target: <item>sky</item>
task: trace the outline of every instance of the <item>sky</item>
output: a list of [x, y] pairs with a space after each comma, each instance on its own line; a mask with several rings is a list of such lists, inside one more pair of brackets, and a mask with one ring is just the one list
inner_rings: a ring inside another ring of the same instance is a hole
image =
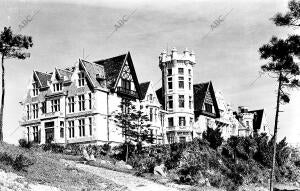
[[[258, 49], [270, 40], [273, 35], [284, 38], [291, 34], [299, 34], [299, 29], [290, 29], [283, 27], [276, 27], [270, 19], [278, 12], [287, 12], [287, 0], [248, 0], [188, 0], [122, 0], [92, 0], [88, 1], [80, 0], [22, 0], [18, 1], [10, 0], [0, 0], [0, 31], [6, 26], [11, 26], [16, 33], [32, 36], [34, 45], [30, 50], [31, 57], [25, 60], [10, 59], [5, 61], [6, 73], [6, 92], [4, 115], [4, 140], [10, 143], [16, 143], [22, 135], [22, 129], [19, 125], [23, 112], [20, 102], [24, 98], [33, 70], [45, 72], [52, 72], [57, 67], [73, 66], [79, 58], [85, 58], [88, 62], [119, 55], [130, 51], [138, 78], [139, 82], [152, 81], [157, 89], [161, 87], [161, 72], [158, 66], [158, 57], [163, 49], [169, 50], [175, 47], [180, 53], [186, 48], [195, 52], [197, 63], [194, 67], [194, 83], [212, 81], [214, 88], [223, 92], [224, 97], [236, 110], [238, 106], [248, 106], [250, 110], [265, 108], [269, 126], [271, 132], [274, 125], [277, 81], [266, 74], [259, 77], [260, 66], [267, 62], [259, 57]], [[286, 137], [291, 144], [300, 143], [300, 90], [291, 92], [291, 102], [281, 107], [279, 119], [279, 139]], [[115, 27], [125, 15], [132, 15], [115, 31]], [[221, 22], [211, 30], [211, 26], [218, 17], [223, 18]]]

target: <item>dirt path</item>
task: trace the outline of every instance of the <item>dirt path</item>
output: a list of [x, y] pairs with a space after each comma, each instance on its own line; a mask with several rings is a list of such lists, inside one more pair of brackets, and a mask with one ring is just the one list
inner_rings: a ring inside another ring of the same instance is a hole
[[106, 169], [82, 164], [76, 164], [76, 167], [80, 169], [91, 173], [96, 175], [110, 180], [120, 185], [125, 186], [131, 191], [178, 191], [177, 189], [168, 187], [160, 184], [158, 184], [148, 180], [128, 174], [120, 172], [118, 172]]

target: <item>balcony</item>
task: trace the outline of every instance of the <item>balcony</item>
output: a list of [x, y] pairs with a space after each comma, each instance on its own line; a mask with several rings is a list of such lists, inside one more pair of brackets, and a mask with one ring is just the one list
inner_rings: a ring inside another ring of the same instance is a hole
[[121, 95], [127, 96], [135, 98], [138, 98], [138, 95], [136, 91], [130, 90], [123, 87], [117, 87], [117, 93]]

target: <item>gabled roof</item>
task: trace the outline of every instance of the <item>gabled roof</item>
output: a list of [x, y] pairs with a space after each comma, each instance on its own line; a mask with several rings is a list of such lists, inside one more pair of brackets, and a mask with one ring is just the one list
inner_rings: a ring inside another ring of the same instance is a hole
[[101, 87], [101, 85], [97, 79], [97, 75], [103, 79], [106, 77], [104, 77], [105, 75], [104, 68], [103, 66], [80, 59], [79, 58], [79, 63], [82, 64], [83, 67], [87, 74], [87, 76], [89, 80], [94, 87]]
[[264, 109], [259, 109], [261, 110], [257, 110], [249, 111], [249, 113], [253, 113], [254, 114], [253, 125], [253, 130], [259, 130], [261, 128], [262, 120], [264, 112]]
[[115, 87], [115, 84], [120, 73], [124, 62], [125, 62], [126, 56], [128, 54], [125, 54], [114, 57], [97, 61], [93, 62], [104, 67], [105, 75], [105, 77], [107, 81], [107, 88], [111, 89]]
[[160, 89], [156, 90], [156, 94], [159, 102], [162, 106], [162, 108], [165, 108], [165, 96], [163, 94], [162, 88], [158, 88]]
[[72, 75], [72, 71], [65, 70], [57, 68], [58, 69], [56, 69], [60, 76], [61, 77], [64, 79], [67, 78], [65, 79], [70, 80]]
[[43, 73], [38, 71], [34, 71], [34, 74], [35, 72], [37, 79], [38, 77], [38, 81], [40, 82], [41, 87], [47, 87], [47, 80], [48, 82], [51, 78], [51, 74]]
[[198, 111], [202, 110], [202, 108], [205, 97], [209, 84], [209, 82], [204, 83], [194, 84], [193, 88], [194, 94], [194, 110], [200, 110]]
[[139, 84], [141, 92], [141, 99], [142, 101], [145, 97], [147, 93], [150, 83], [150, 81], [146, 82], [144, 82]]
[[196, 84], [193, 86], [194, 94], [194, 111], [202, 113], [202, 110], [205, 99], [209, 91], [210, 94], [212, 99], [213, 105], [216, 115], [217, 119], [220, 115], [219, 110], [213, 87], [211, 81], [204, 83]]
[[105, 75], [107, 86], [107, 88], [112, 90], [115, 91], [119, 78], [120, 80], [121, 73], [125, 65], [126, 61], [127, 61], [135, 86], [139, 99], [141, 99], [141, 93], [136, 73], [133, 64], [130, 52], [126, 54], [102, 60], [96, 61], [94, 63], [101, 65], [104, 67]]

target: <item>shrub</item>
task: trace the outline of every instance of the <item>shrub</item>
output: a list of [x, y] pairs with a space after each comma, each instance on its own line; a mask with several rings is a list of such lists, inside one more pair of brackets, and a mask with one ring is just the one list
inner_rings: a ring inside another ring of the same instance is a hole
[[209, 142], [209, 146], [214, 149], [216, 150], [218, 147], [222, 145], [223, 140], [222, 136], [222, 132], [221, 132], [220, 128], [215, 128], [217, 129], [210, 128], [208, 127], [206, 131], [203, 132], [203, 139], [208, 141]]
[[19, 145], [20, 147], [29, 149], [33, 146], [33, 142], [29, 141], [29, 142], [25, 139], [19, 139], [18, 143], [19, 141]]
[[48, 143], [43, 145], [42, 146], [43, 150], [46, 151], [50, 151], [56, 153], [63, 153], [65, 148], [63, 147], [65, 146], [55, 143]]
[[127, 146], [128, 143], [128, 159], [133, 156], [135, 149], [135, 145], [130, 142], [126, 143], [124, 143], [119, 145], [119, 146], [114, 147], [113, 150], [114, 152], [113, 157], [118, 160], [124, 160], [124, 162], [126, 158]]
[[34, 164], [34, 161], [31, 159], [27, 157], [22, 154], [21, 154], [17, 156], [12, 165], [15, 170], [19, 171], [23, 171], [27, 172], [27, 169], [29, 166]]
[[0, 153], [0, 161], [5, 164], [8, 165], [12, 165], [14, 161], [15, 160], [11, 157], [13, 156], [11, 156], [5, 152], [4, 153]]
[[22, 154], [18, 154], [15, 159], [10, 155], [5, 152], [4, 153], [0, 153], [0, 162], [5, 164], [6, 165], [12, 166], [14, 170], [20, 171], [24, 171], [27, 172], [27, 168], [35, 163], [35, 160], [31, 159], [30, 158], [25, 156]]
[[76, 144], [67, 144], [66, 146], [66, 150], [70, 150], [72, 155], [80, 155], [81, 153], [81, 149], [80, 145]]

